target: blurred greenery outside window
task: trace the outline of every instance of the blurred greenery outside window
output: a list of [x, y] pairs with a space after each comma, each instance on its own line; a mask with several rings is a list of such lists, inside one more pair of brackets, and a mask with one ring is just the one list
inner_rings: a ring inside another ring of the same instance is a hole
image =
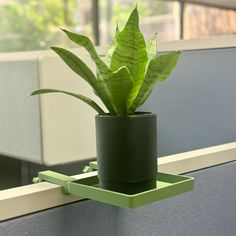
[[236, 34], [236, 11], [228, 9], [222, 9], [214, 7], [197, 5], [188, 3], [189, 4], [185, 4], [184, 11], [184, 22], [183, 39], [190, 39], [206, 37], [213, 35], [215, 36], [218, 35]]
[[158, 41], [171, 41], [180, 39], [179, 30], [179, 1], [169, 1], [147, 0], [108, 0], [106, 1], [101, 1], [100, 8], [100, 44], [105, 45], [111, 41], [115, 31], [117, 21], [119, 28], [122, 29], [131, 10], [137, 1], [140, 17], [140, 27], [146, 39], [150, 38], [156, 33], [158, 33]]
[[116, 21], [121, 29], [130, 12], [137, 2], [140, 14], [140, 27], [146, 39], [150, 38], [153, 34], [158, 32], [158, 42], [178, 40], [179, 38], [190, 39], [205, 37], [213, 35], [234, 34], [236, 27], [236, 10], [219, 9], [219, 8], [188, 3], [181, 4], [177, 1], [151, 0], [39, 0], [0, 0], [0, 52], [28, 51], [35, 50], [43, 50], [47, 49], [52, 45], [63, 45], [63, 47], [75, 47], [77, 46], [69, 41], [59, 29], [59, 27], [65, 28], [87, 36], [100, 45], [106, 45], [110, 43], [115, 32]]
[[48, 49], [52, 45], [62, 44], [69, 47], [75, 46], [70, 43], [65, 36], [59, 29], [59, 27], [65, 27], [68, 29], [76, 31], [86, 35], [93, 39], [92, 28], [92, 22], [91, 1], [87, 0], [86, 1], [70, 0], [0, 0], [0, 15], [1, 19], [0, 24], [0, 51], [3, 52], [19, 51], [40, 50]]

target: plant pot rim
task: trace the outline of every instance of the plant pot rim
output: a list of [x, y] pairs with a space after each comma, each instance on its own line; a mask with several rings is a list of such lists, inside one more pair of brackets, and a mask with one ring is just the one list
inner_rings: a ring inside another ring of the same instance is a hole
[[145, 112], [141, 111], [139, 112], [135, 112], [134, 114], [126, 116], [120, 117], [114, 115], [110, 115], [110, 113], [102, 114], [100, 114], [96, 115], [96, 118], [114, 119], [134, 119], [147, 118], [156, 117], [156, 114], [155, 114], [151, 112]]

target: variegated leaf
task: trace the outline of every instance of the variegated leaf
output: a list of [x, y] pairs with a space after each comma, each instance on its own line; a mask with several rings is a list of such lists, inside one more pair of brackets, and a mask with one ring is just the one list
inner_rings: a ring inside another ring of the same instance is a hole
[[112, 56], [117, 45], [117, 44], [116, 40], [120, 32], [119, 30], [118, 23], [116, 26], [116, 32], [115, 36], [111, 45], [106, 52], [105, 55], [106, 60], [109, 66], [110, 66]]
[[127, 102], [129, 95], [130, 92], [133, 86], [133, 81], [127, 68], [128, 67], [121, 67], [116, 71], [112, 73], [111, 79], [107, 82], [112, 94], [113, 101], [115, 104], [117, 110], [118, 116], [123, 116], [128, 115], [128, 111]]
[[137, 94], [144, 79], [144, 75], [146, 67], [147, 59], [147, 54], [145, 41], [143, 36], [139, 28], [139, 18], [137, 8], [135, 8], [132, 12], [123, 30], [119, 34], [116, 41], [117, 45], [114, 52], [112, 56], [110, 68], [114, 71], [125, 65], [128, 69], [134, 82], [134, 85], [130, 94], [129, 103], [131, 104], [137, 95]]
[[157, 54], [157, 32], [151, 39], [146, 42], [146, 46], [148, 55], [148, 60], [150, 63], [150, 59], [151, 61]]
[[69, 92], [55, 89], [40, 89], [35, 91], [34, 92], [30, 94], [33, 95], [37, 95], [51, 93], [63, 93], [74, 97], [84, 102], [90, 106], [100, 114], [105, 114], [105, 112], [100, 108], [98, 104], [91, 99], [87, 97], [82, 95]]
[[102, 87], [101, 86], [101, 85], [97, 80], [95, 76], [92, 71], [88, 68], [84, 62], [74, 54], [71, 52], [65, 49], [57, 47], [51, 47], [52, 50], [56, 52], [67, 65], [76, 73], [89, 83], [93, 89], [96, 95], [100, 98], [111, 114], [115, 114], [115, 112], [112, 105], [110, 100], [106, 92], [106, 88]]
[[94, 48], [93, 44], [89, 38], [83, 35], [78, 34], [62, 29], [71, 40], [77, 44], [84, 47], [87, 50], [95, 64], [96, 64], [97, 70], [102, 74], [104, 79], [107, 78], [109, 78], [111, 72], [109, 68], [102, 60], [97, 53], [95, 48]]
[[154, 57], [150, 62], [148, 66], [144, 81], [140, 90], [137, 96], [129, 110], [130, 114], [134, 112], [136, 108], [140, 107], [146, 100], [150, 94], [153, 88], [156, 83], [161, 82], [168, 78], [177, 63], [179, 58], [180, 52], [173, 52], [175, 53], [171, 53], [158, 56]]
[[83, 61], [74, 54], [71, 52], [65, 49], [57, 47], [51, 47], [52, 50], [58, 54], [61, 58], [74, 72], [80, 76], [92, 86], [95, 91], [96, 89], [96, 78], [92, 71], [88, 67]]

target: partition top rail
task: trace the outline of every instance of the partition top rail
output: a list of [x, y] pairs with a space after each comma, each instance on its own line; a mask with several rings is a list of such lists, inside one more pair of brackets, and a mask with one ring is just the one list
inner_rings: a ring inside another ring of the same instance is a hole
[[[83, 198], [63, 194], [61, 187], [47, 182], [40, 183], [34, 184], [0, 191], [0, 221], [9, 219], [27, 214], [73, 202], [81, 200]], [[236, 160], [236, 142], [234, 142], [225, 144], [206, 148], [187, 152], [159, 158], [159, 163], [158, 167], [159, 171], [174, 174], [180, 174], [214, 166]], [[96, 172], [82, 174], [73, 176], [75, 179], [79, 179], [95, 175]]]

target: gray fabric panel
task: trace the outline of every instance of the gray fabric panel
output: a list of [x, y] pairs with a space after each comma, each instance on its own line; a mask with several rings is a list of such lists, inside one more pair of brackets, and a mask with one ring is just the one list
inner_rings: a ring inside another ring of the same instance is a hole
[[11, 220], [0, 223], [0, 235], [9, 236], [17, 235], [18, 236], [32, 235], [37, 236], [73, 236], [77, 235], [88, 236], [100, 235], [105, 236], [173, 236], [236, 236], [236, 205], [235, 201], [236, 197], [236, 162], [232, 162], [227, 164], [188, 174], [196, 178], [195, 190], [191, 192], [158, 202], [133, 210], [125, 209], [87, 200], [52, 209]]
[[[236, 140], [236, 111], [235, 107], [236, 101], [236, 69], [235, 65], [236, 52], [235, 48], [226, 49], [191, 51], [183, 52], [180, 62], [168, 80], [158, 85], [149, 99], [142, 109], [155, 112], [158, 116], [158, 156], [163, 156], [229, 142]], [[41, 150], [39, 110], [39, 97], [29, 98], [28, 95], [34, 88], [37, 88], [37, 60], [30, 61], [0, 62], [0, 69], [0, 154], [5, 154], [31, 161], [41, 162]]]
[[163, 156], [225, 143], [229, 142], [236, 141], [236, 68], [235, 64], [236, 58], [236, 48], [229, 49], [207, 50], [183, 52], [178, 65], [170, 77], [164, 82], [157, 85], [147, 103], [142, 108], [142, 110], [152, 111], [157, 114], [158, 152], [158, 156]]
[[21, 159], [41, 163], [41, 137], [40, 120], [39, 97], [29, 97], [29, 95], [34, 89], [38, 88], [38, 65], [37, 60], [33, 60], [29, 61], [9, 61], [0, 63], [0, 137], [0, 154], [16, 157]]

